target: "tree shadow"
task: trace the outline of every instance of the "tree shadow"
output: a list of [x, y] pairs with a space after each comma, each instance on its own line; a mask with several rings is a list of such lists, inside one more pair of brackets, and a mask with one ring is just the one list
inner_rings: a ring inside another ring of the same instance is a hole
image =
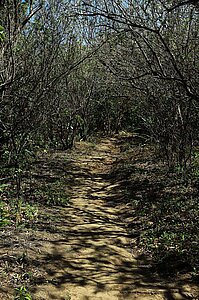
[[[137, 245], [140, 237], [146, 229], [136, 213], [142, 210], [144, 204], [148, 203], [149, 209], [160, 201], [165, 185], [162, 181], [149, 180], [142, 164], [139, 169], [138, 164], [123, 168], [120, 160], [116, 156], [111, 170], [99, 156], [105, 157], [111, 153], [96, 153], [93, 149], [93, 154], [87, 159], [88, 165], [78, 163], [78, 159], [66, 161], [64, 154], [60, 156], [38, 162], [37, 169], [36, 180], [45, 181], [52, 184], [56, 178], [65, 179], [66, 190], [71, 199], [67, 207], [61, 208], [54, 207], [42, 208], [35, 232], [27, 236], [25, 248], [27, 253], [27, 262], [24, 262], [24, 269], [27, 264], [27, 269], [31, 266], [32, 270], [40, 269], [41, 274], [32, 277], [29, 283], [31, 291], [35, 296], [44, 287], [49, 299], [66, 299], [59, 291], [70, 290], [71, 286], [78, 288], [91, 288], [92, 296], [87, 295], [88, 299], [92, 299], [100, 293], [105, 292], [117, 291], [118, 299], [125, 299], [129, 297], [140, 299], [144, 296], [157, 294], [168, 300], [174, 300], [176, 292], [183, 299], [190, 299], [183, 286], [190, 283], [188, 280], [171, 282], [168, 278], [162, 278], [154, 267], [152, 259], [132, 249], [132, 244]], [[137, 208], [127, 205], [132, 200], [140, 200], [140, 194], [142, 198]], [[7, 255], [6, 260], [9, 265], [13, 264], [13, 257]], [[145, 175], [140, 178], [133, 178], [134, 174]], [[100, 165], [94, 169], [89, 166], [96, 163]], [[155, 174], [159, 174], [160, 170], [154, 168]], [[121, 205], [125, 205], [122, 211]], [[140, 160], [135, 163], [144, 162]]]

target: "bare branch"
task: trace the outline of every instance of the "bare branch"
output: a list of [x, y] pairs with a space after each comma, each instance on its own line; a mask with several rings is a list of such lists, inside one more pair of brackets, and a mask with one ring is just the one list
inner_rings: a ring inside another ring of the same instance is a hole
[[199, 6], [199, 1], [197, 0], [189, 0], [185, 1], [181, 1], [175, 5], [170, 8], [167, 9], [169, 13], [170, 12], [174, 10], [183, 6], [189, 5], [193, 5], [197, 7]]
[[42, 7], [42, 5], [39, 5], [39, 6], [33, 9], [29, 14], [23, 21], [21, 25], [21, 28], [22, 30], [29, 21]]

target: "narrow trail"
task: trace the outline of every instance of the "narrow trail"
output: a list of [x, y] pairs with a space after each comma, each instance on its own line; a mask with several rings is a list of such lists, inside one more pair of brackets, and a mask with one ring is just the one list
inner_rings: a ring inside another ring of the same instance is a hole
[[42, 212], [42, 220], [40, 226], [34, 233], [34, 237], [29, 239], [29, 254], [32, 258], [32, 263], [46, 274], [45, 278], [40, 278], [31, 291], [34, 300], [54, 299], [59, 300], [120, 300], [125, 299], [154, 300], [172, 300], [189, 299], [186, 295], [186, 287], [178, 286], [173, 283], [164, 282], [151, 273], [149, 263], [141, 256], [132, 253], [130, 245], [133, 241], [119, 217], [121, 206], [116, 204], [119, 195], [115, 193], [115, 186], [119, 184], [111, 179], [110, 171], [116, 161], [121, 155], [116, 138], [104, 139], [96, 145], [88, 149], [87, 144], [80, 144], [74, 152], [71, 165], [64, 164], [67, 154], [63, 152], [53, 154], [51, 158], [51, 167], [69, 175], [68, 192], [70, 196], [70, 205], [64, 208], [49, 208]]
[[72, 166], [72, 173], [73, 181], [70, 192], [70, 206], [60, 211], [55, 210], [50, 212], [56, 222], [56, 226], [50, 230], [50, 237], [44, 242], [40, 246], [38, 259], [43, 261], [43, 267], [47, 271], [49, 278], [49, 283], [42, 284], [37, 286], [34, 292], [35, 299], [55, 299], [59, 300], [70, 299], [78, 300], [101, 299], [105, 300], [130, 299], [150, 300], [155, 299], [159, 300], [166, 299], [186, 299], [179, 289], [162, 282], [149, 273], [149, 265], [140, 258], [133, 256], [130, 249], [131, 238], [128, 234], [125, 227], [119, 220], [120, 206], [111, 205], [111, 200], [116, 201], [118, 195], [113, 194], [114, 188], [117, 183], [113, 183], [109, 175], [110, 170], [114, 163], [120, 155], [119, 149], [116, 145], [116, 139], [104, 139], [91, 150], [91, 151], [79, 154], [74, 158]]

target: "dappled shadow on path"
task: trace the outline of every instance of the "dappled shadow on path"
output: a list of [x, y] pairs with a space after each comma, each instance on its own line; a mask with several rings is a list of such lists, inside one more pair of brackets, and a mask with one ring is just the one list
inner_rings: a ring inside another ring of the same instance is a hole
[[[65, 169], [65, 173], [73, 177], [73, 180], [67, 188], [71, 199], [68, 207], [61, 210], [53, 209], [47, 209], [38, 229], [42, 232], [47, 232], [51, 234], [51, 238], [41, 243], [39, 259], [46, 275], [38, 281], [33, 290], [36, 297], [47, 297], [51, 299], [65, 299], [66, 290], [73, 299], [179, 299], [190, 299], [186, 291], [180, 284], [170, 283], [159, 278], [156, 273], [152, 271], [151, 262], [139, 253], [132, 253], [132, 248], [134, 233], [127, 230], [125, 222], [120, 218], [121, 206], [125, 201], [124, 187], [128, 183], [122, 178], [117, 178], [110, 172], [112, 167], [119, 157], [119, 149], [115, 146], [116, 140], [103, 140], [100, 145], [85, 156], [77, 157], [73, 160], [72, 164]], [[55, 170], [61, 162], [54, 164]], [[138, 189], [142, 188], [139, 182]], [[145, 183], [144, 189], [148, 188]]]
[[[40, 220], [34, 233], [30, 235], [27, 250], [28, 263], [42, 270], [41, 275], [32, 279], [31, 291], [35, 300], [50, 299], [63, 300], [68, 299], [81, 300], [98, 299], [119, 299], [162, 300], [191, 299], [186, 289], [186, 283], [164, 281], [151, 269], [151, 260], [138, 252], [132, 251], [132, 245], [136, 245], [135, 236], [141, 234], [137, 231], [128, 230], [125, 220], [120, 217], [125, 206], [125, 215], [128, 211], [125, 201], [126, 197], [125, 187], [128, 183], [128, 178], [115, 176], [113, 170], [120, 156], [120, 153], [116, 138], [111, 139], [104, 139], [96, 146], [88, 149], [86, 153], [80, 155], [81, 151], [74, 153], [71, 160], [67, 161], [67, 153], [62, 152], [52, 154], [50, 158], [44, 159], [36, 164], [35, 178], [51, 181], [64, 178], [66, 185], [66, 191], [70, 200], [69, 204], [66, 208], [49, 207], [42, 211]], [[134, 215], [134, 227], [138, 219]], [[142, 188], [139, 182], [137, 189]]]

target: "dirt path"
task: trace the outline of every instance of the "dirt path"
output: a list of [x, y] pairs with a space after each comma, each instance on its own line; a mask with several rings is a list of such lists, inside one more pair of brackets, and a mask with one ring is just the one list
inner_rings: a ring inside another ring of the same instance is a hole
[[[109, 174], [112, 166], [119, 156], [119, 150], [116, 146], [116, 138], [110, 139], [104, 139], [97, 145], [92, 147], [85, 143], [79, 144], [70, 167], [64, 166], [66, 174], [70, 174], [70, 183], [68, 192], [70, 196], [70, 203], [68, 207], [60, 209], [47, 209], [43, 215], [43, 222], [34, 234], [28, 238], [29, 248], [28, 252], [34, 264], [41, 270], [41, 274], [46, 273], [45, 277], [41, 277], [32, 289], [33, 299], [38, 300], [50, 299], [63, 300], [69, 299], [76, 300], [99, 300], [118, 299], [161, 300], [165, 299], [169, 300], [192, 299], [188, 295], [189, 287], [163, 282], [150, 272], [150, 264], [146, 262], [142, 256], [132, 254], [130, 246], [133, 242], [119, 216], [122, 206], [115, 204], [119, 195], [114, 193], [116, 183], [112, 181]], [[54, 162], [54, 168], [59, 168], [67, 154], [57, 153], [51, 158]]]

